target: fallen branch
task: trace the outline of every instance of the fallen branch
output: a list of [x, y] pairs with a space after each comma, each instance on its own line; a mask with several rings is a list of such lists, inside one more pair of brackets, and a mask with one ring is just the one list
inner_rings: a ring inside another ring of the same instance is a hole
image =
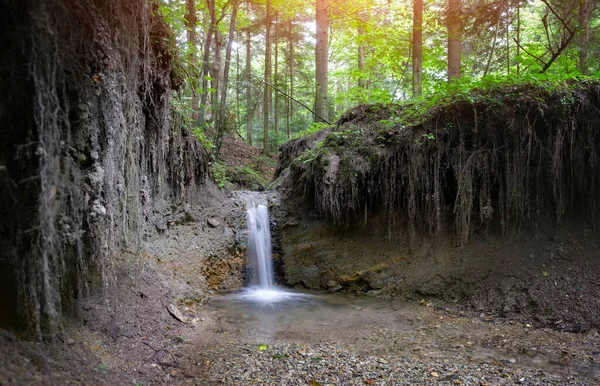
[[274, 86], [268, 83], [263, 80], [261, 80], [262, 83], [280, 93], [290, 99], [296, 102], [308, 110], [314, 115], [319, 118], [324, 122], [330, 125], [332, 124], [327, 120], [318, 114], [310, 108], [307, 105], [291, 96], [285, 92]]

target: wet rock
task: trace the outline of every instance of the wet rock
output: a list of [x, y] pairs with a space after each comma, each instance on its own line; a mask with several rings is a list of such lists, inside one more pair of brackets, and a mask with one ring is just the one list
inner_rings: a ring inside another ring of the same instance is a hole
[[327, 283], [328, 290], [332, 292], [336, 292], [342, 289], [342, 287], [337, 281], [333, 280], [329, 281]]

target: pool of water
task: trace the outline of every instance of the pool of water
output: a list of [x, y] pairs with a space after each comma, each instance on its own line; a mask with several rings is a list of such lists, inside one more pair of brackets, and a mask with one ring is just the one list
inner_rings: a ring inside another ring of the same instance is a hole
[[581, 343], [574, 334], [547, 333], [518, 324], [490, 323], [479, 319], [449, 315], [433, 308], [420, 306], [417, 302], [389, 301], [356, 295], [323, 293], [277, 288], [266, 290], [255, 287], [231, 294], [213, 297], [202, 308], [216, 322], [218, 333], [227, 335], [227, 340], [259, 345], [275, 343], [279, 341], [306, 344], [325, 342], [336, 343], [361, 355], [397, 355], [421, 358], [455, 358], [459, 360], [492, 363], [504, 366], [531, 368], [584, 376], [600, 377], [600, 366], [593, 360], [600, 361], [600, 357], [589, 360], [595, 347]]

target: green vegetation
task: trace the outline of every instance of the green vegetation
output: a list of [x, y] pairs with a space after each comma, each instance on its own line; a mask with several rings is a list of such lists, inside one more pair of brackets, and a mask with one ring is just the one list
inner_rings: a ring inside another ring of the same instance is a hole
[[[598, 3], [588, 0], [566, 1], [478, 0], [466, 2], [434, 0], [423, 5], [422, 26], [415, 26], [413, 16], [421, 1], [350, 0], [342, 2], [328, 1], [327, 25], [330, 31], [327, 62], [329, 102], [325, 109], [331, 123], [340, 118], [346, 110], [358, 104], [401, 104], [397, 114], [382, 118], [392, 126], [417, 124], [427, 110], [449, 103], [457, 98], [479, 98], [478, 91], [494, 88], [529, 85], [536, 89], [560, 86], [575, 79], [579, 81], [600, 75], [600, 51], [598, 45], [600, 23]], [[169, 39], [169, 46], [178, 48], [173, 73], [185, 82], [176, 100], [193, 119], [202, 145], [212, 152], [218, 153], [223, 133], [241, 136], [250, 144], [261, 144], [266, 152], [276, 152], [283, 142], [315, 133], [325, 127], [314, 114], [316, 84], [315, 53], [313, 24], [316, 19], [314, 2], [308, 8], [304, 3], [279, 0], [241, 5], [225, 0], [176, 0], [161, 3], [159, 10], [173, 31], [175, 39]], [[223, 41], [229, 30], [233, 32], [230, 43], [233, 49], [229, 63], [224, 45], [214, 45], [217, 32]], [[451, 39], [458, 40], [459, 52], [452, 53], [458, 60], [450, 83]], [[210, 65], [218, 64], [222, 68], [230, 64], [228, 77], [221, 71], [216, 75]], [[416, 40], [414, 27], [421, 31], [422, 41]], [[415, 77], [415, 65], [420, 65], [422, 76]], [[416, 48], [421, 52], [420, 58], [414, 56]], [[421, 91], [414, 92], [417, 80]], [[459, 32], [451, 37], [450, 30]]]

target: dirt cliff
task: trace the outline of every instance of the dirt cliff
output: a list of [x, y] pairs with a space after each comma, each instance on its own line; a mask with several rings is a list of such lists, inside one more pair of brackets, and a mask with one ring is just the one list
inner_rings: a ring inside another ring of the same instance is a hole
[[282, 208], [282, 235], [286, 281], [292, 285], [364, 292], [378, 296], [433, 297], [465, 310], [524, 318], [559, 329], [577, 331], [599, 326], [600, 316], [597, 214], [600, 143], [598, 137], [599, 85], [590, 81], [556, 86], [531, 85], [513, 86], [453, 96], [447, 102], [425, 109], [419, 105], [364, 105], [346, 112], [336, 124], [308, 137], [289, 142], [283, 147], [278, 174], [286, 208]]

